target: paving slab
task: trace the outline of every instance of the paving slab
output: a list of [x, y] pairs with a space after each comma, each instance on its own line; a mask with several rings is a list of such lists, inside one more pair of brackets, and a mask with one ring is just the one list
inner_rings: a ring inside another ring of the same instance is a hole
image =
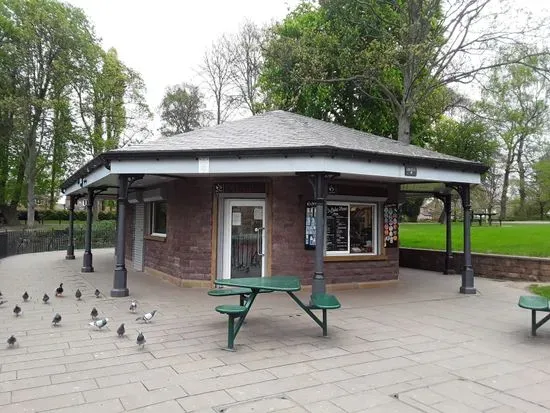
[[[128, 270], [129, 298], [110, 298], [114, 259], [113, 249], [93, 250], [95, 273], [80, 273], [82, 251], [77, 251], [77, 261], [64, 260], [64, 251], [16, 256], [0, 260], [0, 288], [9, 302], [0, 308], [0, 330], [6, 338], [15, 333], [19, 346], [0, 348], [0, 404], [2, 413], [31, 411], [88, 412], [156, 412], [237, 413], [290, 412], [340, 413], [344, 412], [395, 413], [544, 412], [550, 410], [550, 327], [543, 326], [536, 337], [530, 337], [530, 313], [517, 307], [517, 298], [526, 292], [527, 283], [475, 279], [480, 294], [471, 297], [459, 294], [460, 275], [446, 275], [402, 268], [399, 283], [384, 288], [338, 291], [342, 309], [330, 312], [329, 338], [320, 338], [320, 330], [285, 294], [267, 294], [260, 296], [237, 338], [237, 352], [225, 352], [226, 319], [213, 311], [216, 305], [235, 300], [207, 296], [206, 289], [182, 289], [144, 273]], [[89, 325], [93, 306], [110, 321], [106, 328], [100, 330]], [[155, 309], [159, 312], [149, 324], [136, 321], [137, 315]], [[138, 330], [143, 332], [147, 341], [142, 350], [135, 343]], [[54, 289], [63, 281], [66, 295], [55, 298]], [[59, 327], [51, 326], [51, 319], [58, 311], [63, 317]], [[14, 304], [20, 304], [24, 315], [15, 318], [11, 310]], [[115, 330], [124, 321], [127, 335], [119, 339]], [[130, 298], [138, 301], [138, 314], [129, 312]], [[32, 298], [23, 304], [20, 297], [26, 289]], [[44, 292], [52, 297], [48, 305], [40, 302]], [[84, 293], [79, 302], [73, 296], [77, 287]], [[102, 293], [98, 299], [93, 294], [96, 288]], [[299, 292], [301, 299], [307, 299], [307, 292]]]

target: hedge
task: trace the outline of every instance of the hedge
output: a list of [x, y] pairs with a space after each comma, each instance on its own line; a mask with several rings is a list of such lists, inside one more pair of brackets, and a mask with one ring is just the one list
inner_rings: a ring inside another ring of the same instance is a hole
[[[60, 221], [69, 221], [69, 210], [43, 210], [37, 212], [39, 220]], [[98, 220], [116, 220], [116, 212], [99, 212], [98, 216]], [[74, 211], [75, 220], [80, 221], [86, 221], [87, 213], [86, 211]], [[22, 210], [18, 212], [19, 220], [26, 220], [27, 214], [27, 210]]]

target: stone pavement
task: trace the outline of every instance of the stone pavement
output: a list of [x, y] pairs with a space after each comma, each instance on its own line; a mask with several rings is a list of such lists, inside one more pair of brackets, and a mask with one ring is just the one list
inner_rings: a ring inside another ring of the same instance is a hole
[[[181, 289], [141, 273], [129, 273], [129, 288], [141, 311], [159, 310], [152, 323], [141, 326], [128, 309], [130, 299], [111, 299], [113, 250], [95, 250], [94, 255], [95, 274], [80, 274], [81, 251], [76, 261], [65, 261], [63, 252], [15, 256], [0, 261], [0, 289], [9, 302], [0, 308], [0, 412], [123, 412], [287, 412], [456, 413], [485, 412], [498, 413], [550, 411], [550, 325], [542, 327], [538, 337], [529, 337], [530, 313], [517, 307], [518, 296], [524, 292], [524, 284], [477, 279], [478, 296], [458, 295], [459, 277], [405, 269], [399, 284], [382, 288], [337, 292], [343, 308], [329, 313], [329, 338], [321, 338], [321, 330], [284, 293], [260, 295], [236, 341], [239, 351], [232, 353], [220, 349], [226, 344], [226, 317], [213, 311], [216, 304], [236, 301], [237, 297], [220, 298], [208, 297], [204, 289]], [[108, 329], [96, 330], [88, 325], [93, 306], [110, 319]], [[135, 343], [138, 328], [143, 330], [147, 343], [141, 351]], [[13, 333], [21, 345], [10, 350], [4, 342]], [[128, 337], [118, 338], [115, 331], [120, 323], [125, 321]], [[63, 281], [66, 296], [54, 298], [54, 289]], [[59, 311], [63, 318], [59, 327], [51, 326], [51, 319]], [[17, 302], [24, 311], [17, 319], [11, 310]], [[52, 297], [47, 306], [40, 300], [45, 291]], [[82, 302], [73, 297], [77, 287], [84, 293]], [[20, 298], [26, 289], [32, 297], [26, 304]], [[106, 295], [96, 299], [92, 294], [97, 287]]]

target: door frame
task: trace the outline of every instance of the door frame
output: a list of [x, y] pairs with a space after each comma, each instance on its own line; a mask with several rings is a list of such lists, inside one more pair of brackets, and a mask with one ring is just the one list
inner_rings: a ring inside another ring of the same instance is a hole
[[219, 224], [218, 264], [217, 279], [224, 279], [230, 278], [231, 272], [231, 241], [230, 239], [232, 227], [231, 212], [233, 206], [261, 206], [263, 214], [263, 227], [265, 228], [262, 234], [263, 255], [262, 259], [261, 270], [262, 277], [266, 277], [267, 261], [267, 257], [269, 253], [268, 236], [269, 229], [267, 219], [267, 204], [265, 196], [261, 197], [256, 196], [252, 197], [224, 197], [219, 199], [220, 204], [218, 220]]

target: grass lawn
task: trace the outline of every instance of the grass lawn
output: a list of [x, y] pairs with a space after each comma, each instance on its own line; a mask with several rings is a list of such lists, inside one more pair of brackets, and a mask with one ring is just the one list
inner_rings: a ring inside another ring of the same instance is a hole
[[529, 290], [533, 293], [550, 299], [550, 286], [546, 285], [544, 286], [536, 284], [534, 284], [529, 287]]
[[[474, 223], [471, 228], [472, 246], [472, 252], [539, 257], [550, 257], [550, 224], [523, 224], [503, 223], [502, 227], [485, 225], [480, 227]], [[445, 250], [445, 226], [437, 223], [402, 223], [399, 228], [400, 234], [400, 243], [401, 247], [436, 249]], [[453, 223], [452, 229], [453, 251], [463, 251], [463, 230], [462, 223]]]

